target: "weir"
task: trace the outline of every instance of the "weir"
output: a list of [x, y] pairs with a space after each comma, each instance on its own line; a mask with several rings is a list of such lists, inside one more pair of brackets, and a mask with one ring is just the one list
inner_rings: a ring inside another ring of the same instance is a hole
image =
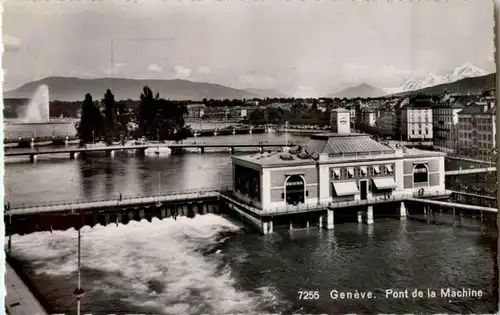
[[423, 221], [437, 223], [436, 214], [446, 208], [453, 213], [453, 226], [461, 226], [463, 213], [470, 213], [474, 217], [480, 217], [483, 225], [489, 220], [495, 220], [497, 211], [495, 208], [420, 198], [405, 195], [351, 202], [318, 202], [317, 204], [304, 206], [298, 205], [275, 209], [259, 209], [239, 201], [234, 195], [233, 191], [228, 188], [214, 189], [166, 193], [160, 196], [124, 198], [109, 200], [70, 202], [57, 204], [6, 207], [4, 217], [6, 224], [6, 233], [9, 237], [8, 242], [8, 251], [11, 247], [11, 234], [24, 234], [41, 231], [65, 230], [71, 228], [79, 229], [83, 225], [94, 226], [98, 224], [105, 226], [111, 224], [128, 224], [131, 220], [140, 221], [144, 219], [150, 222], [154, 217], [159, 219], [182, 216], [192, 217], [203, 214], [224, 212], [245, 223], [263, 234], [273, 233], [277, 228], [286, 226], [290, 229], [317, 227], [333, 230], [337, 214], [352, 214], [353, 218], [357, 216], [357, 222], [371, 225], [376, 223], [375, 217], [380, 212], [392, 211], [393, 215], [403, 220], [407, 218], [421, 220], [422, 215], [415, 215], [414, 209], [416, 204], [420, 209], [424, 208]]

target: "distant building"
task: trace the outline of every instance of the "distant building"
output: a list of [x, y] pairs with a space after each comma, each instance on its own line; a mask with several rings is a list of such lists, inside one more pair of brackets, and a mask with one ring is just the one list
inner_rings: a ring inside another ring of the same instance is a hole
[[369, 110], [364, 110], [366, 111], [362, 111], [362, 113], [361, 124], [364, 126], [371, 127], [375, 127], [376, 125], [377, 118], [377, 114], [375, 111]]
[[189, 104], [188, 106], [187, 104], [188, 118], [201, 118], [204, 116], [206, 108], [207, 108], [206, 105], [202, 104]]
[[495, 139], [496, 135], [496, 104], [493, 102], [476, 102], [468, 106], [458, 113], [458, 150], [460, 155], [477, 158], [479, 159], [490, 160], [492, 150], [496, 147], [496, 143]]
[[434, 147], [445, 152], [452, 153], [456, 153], [458, 146], [458, 114], [466, 105], [465, 101], [457, 100], [453, 102], [444, 101], [438, 104], [432, 109], [433, 117], [432, 119], [433, 123], [433, 143]]
[[255, 107], [259, 105], [259, 101], [255, 100], [249, 100], [251, 101], [246, 101], [244, 102], [244, 106], [246, 106]]
[[434, 104], [430, 99], [422, 98], [416, 98], [409, 101], [408, 104], [404, 104], [401, 108], [401, 132], [402, 140], [407, 141], [431, 141], [433, 137], [432, 109]]
[[376, 122], [377, 128], [382, 136], [394, 138], [394, 132], [396, 120], [396, 116], [394, 112], [394, 108], [388, 106], [386, 107], [381, 109], [378, 113], [377, 124]]

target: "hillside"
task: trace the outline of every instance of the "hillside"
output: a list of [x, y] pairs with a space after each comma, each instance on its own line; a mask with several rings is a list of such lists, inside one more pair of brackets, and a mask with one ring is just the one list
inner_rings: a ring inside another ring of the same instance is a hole
[[347, 88], [335, 93], [329, 95], [326, 97], [335, 98], [355, 98], [359, 97], [363, 98], [378, 97], [384, 96], [387, 94], [380, 89], [365, 83], [363, 83], [357, 86]]
[[4, 94], [4, 98], [31, 98], [37, 87], [43, 84], [49, 86], [50, 100], [68, 101], [83, 100], [86, 93], [90, 93], [94, 99], [101, 99], [108, 88], [111, 89], [117, 100], [134, 99], [139, 99], [140, 95], [144, 86], [149, 86], [155, 94], [160, 92], [160, 96], [167, 99], [200, 101], [204, 98], [211, 99], [238, 99], [260, 97], [260, 95], [244, 90], [240, 90], [216, 84], [189, 81], [185, 80], [151, 80], [129, 79], [110, 78], [92, 79], [84, 79], [69, 77], [49, 77], [40, 80], [27, 83], [20, 87]]
[[487, 89], [491, 89], [496, 87], [496, 74], [492, 73], [487, 75], [476, 77], [467, 78], [450, 83], [436, 85], [436, 86], [429, 87], [418, 90], [395, 94], [395, 96], [409, 96], [421, 94], [433, 95], [437, 95], [441, 94], [445, 92], [461, 94], [476, 94], [481, 92]]
[[244, 90], [248, 92], [257, 95], [261, 98], [288, 98], [291, 97], [285, 94], [280, 91], [272, 89], [261, 89], [249, 88]]

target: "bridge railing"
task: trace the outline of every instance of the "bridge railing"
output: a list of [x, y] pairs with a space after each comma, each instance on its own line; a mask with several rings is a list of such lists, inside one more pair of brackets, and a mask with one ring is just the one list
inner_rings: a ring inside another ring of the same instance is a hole
[[264, 211], [260, 209], [247, 204], [239, 199], [234, 195], [230, 193], [225, 195], [234, 201], [236, 201], [241, 206], [246, 209], [257, 213], [268, 214], [291, 214], [299, 212], [308, 212], [316, 211], [330, 207], [335, 208], [349, 207], [362, 206], [406, 200], [410, 199], [419, 198], [423, 199], [427, 197], [438, 197], [443, 196], [443, 191], [437, 191], [435, 192], [424, 192], [422, 195], [417, 192], [391, 195], [387, 196], [380, 196], [372, 197], [366, 200], [353, 200], [333, 201], [314, 203], [305, 203], [294, 205], [278, 206], [280, 207], [269, 208]]
[[56, 140], [63, 140], [67, 139], [69, 140], [73, 140], [77, 139], [77, 136], [73, 135], [74, 136], [62, 136], [58, 135], [60, 136], [56, 136], [30, 137], [20, 137], [4, 138], [4, 143], [14, 142], [25, 141], [31, 141], [33, 138], [35, 142], [47, 141]]
[[121, 199], [119, 194], [114, 194], [114, 195], [105, 197], [68, 200], [60, 201], [47, 201], [37, 202], [36, 204], [22, 203], [15, 203], [11, 204], [11, 210], [20, 209], [26, 209], [44, 207], [52, 206], [73, 205], [117, 201], [126, 201], [142, 199], [168, 197], [174, 197], [174, 200], [182, 200], [187, 196], [197, 194], [201, 196], [206, 193], [225, 191], [229, 190], [229, 188], [225, 186], [221, 187], [203, 187], [194, 189], [182, 190], [164, 190], [155, 194], [141, 195], [128, 195], [122, 194]]

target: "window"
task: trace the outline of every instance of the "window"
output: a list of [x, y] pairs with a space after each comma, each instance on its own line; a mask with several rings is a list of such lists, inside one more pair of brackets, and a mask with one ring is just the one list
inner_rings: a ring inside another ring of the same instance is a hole
[[426, 165], [424, 164], [416, 164], [414, 167], [413, 174], [414, 180], [414, 184], [423, 183], [427, 183], [428, 181], [428, 170]]
[[338, 169], [333, 169], [333, 178], [336, 179], [340, 179], [340, 170]]
[[393, 172], [392, 165], [386, 165], [385, 168], [387, 172], [387, 174], [392, 174]]
[[366, 176], [367, 174], [367, 168], [366, 166], [362, 166], [361, 168], [360, 166], [360, 175], [362, 176]]
[[352, 168], [347, 168], [347, 177], [351, 178], [354, 177], [354, 169]]
[[303, 178], [299, 175], [292, 175], [287, 178], [285, 190], [286, 194], [286, 204], [294, 204], [304, 203], [305, 188], [305, 184]]
[[380, 170], [379, 166], [373, 166], [373, 170], [374, 174], [378, 174], [376, 175], [380, 174]]

